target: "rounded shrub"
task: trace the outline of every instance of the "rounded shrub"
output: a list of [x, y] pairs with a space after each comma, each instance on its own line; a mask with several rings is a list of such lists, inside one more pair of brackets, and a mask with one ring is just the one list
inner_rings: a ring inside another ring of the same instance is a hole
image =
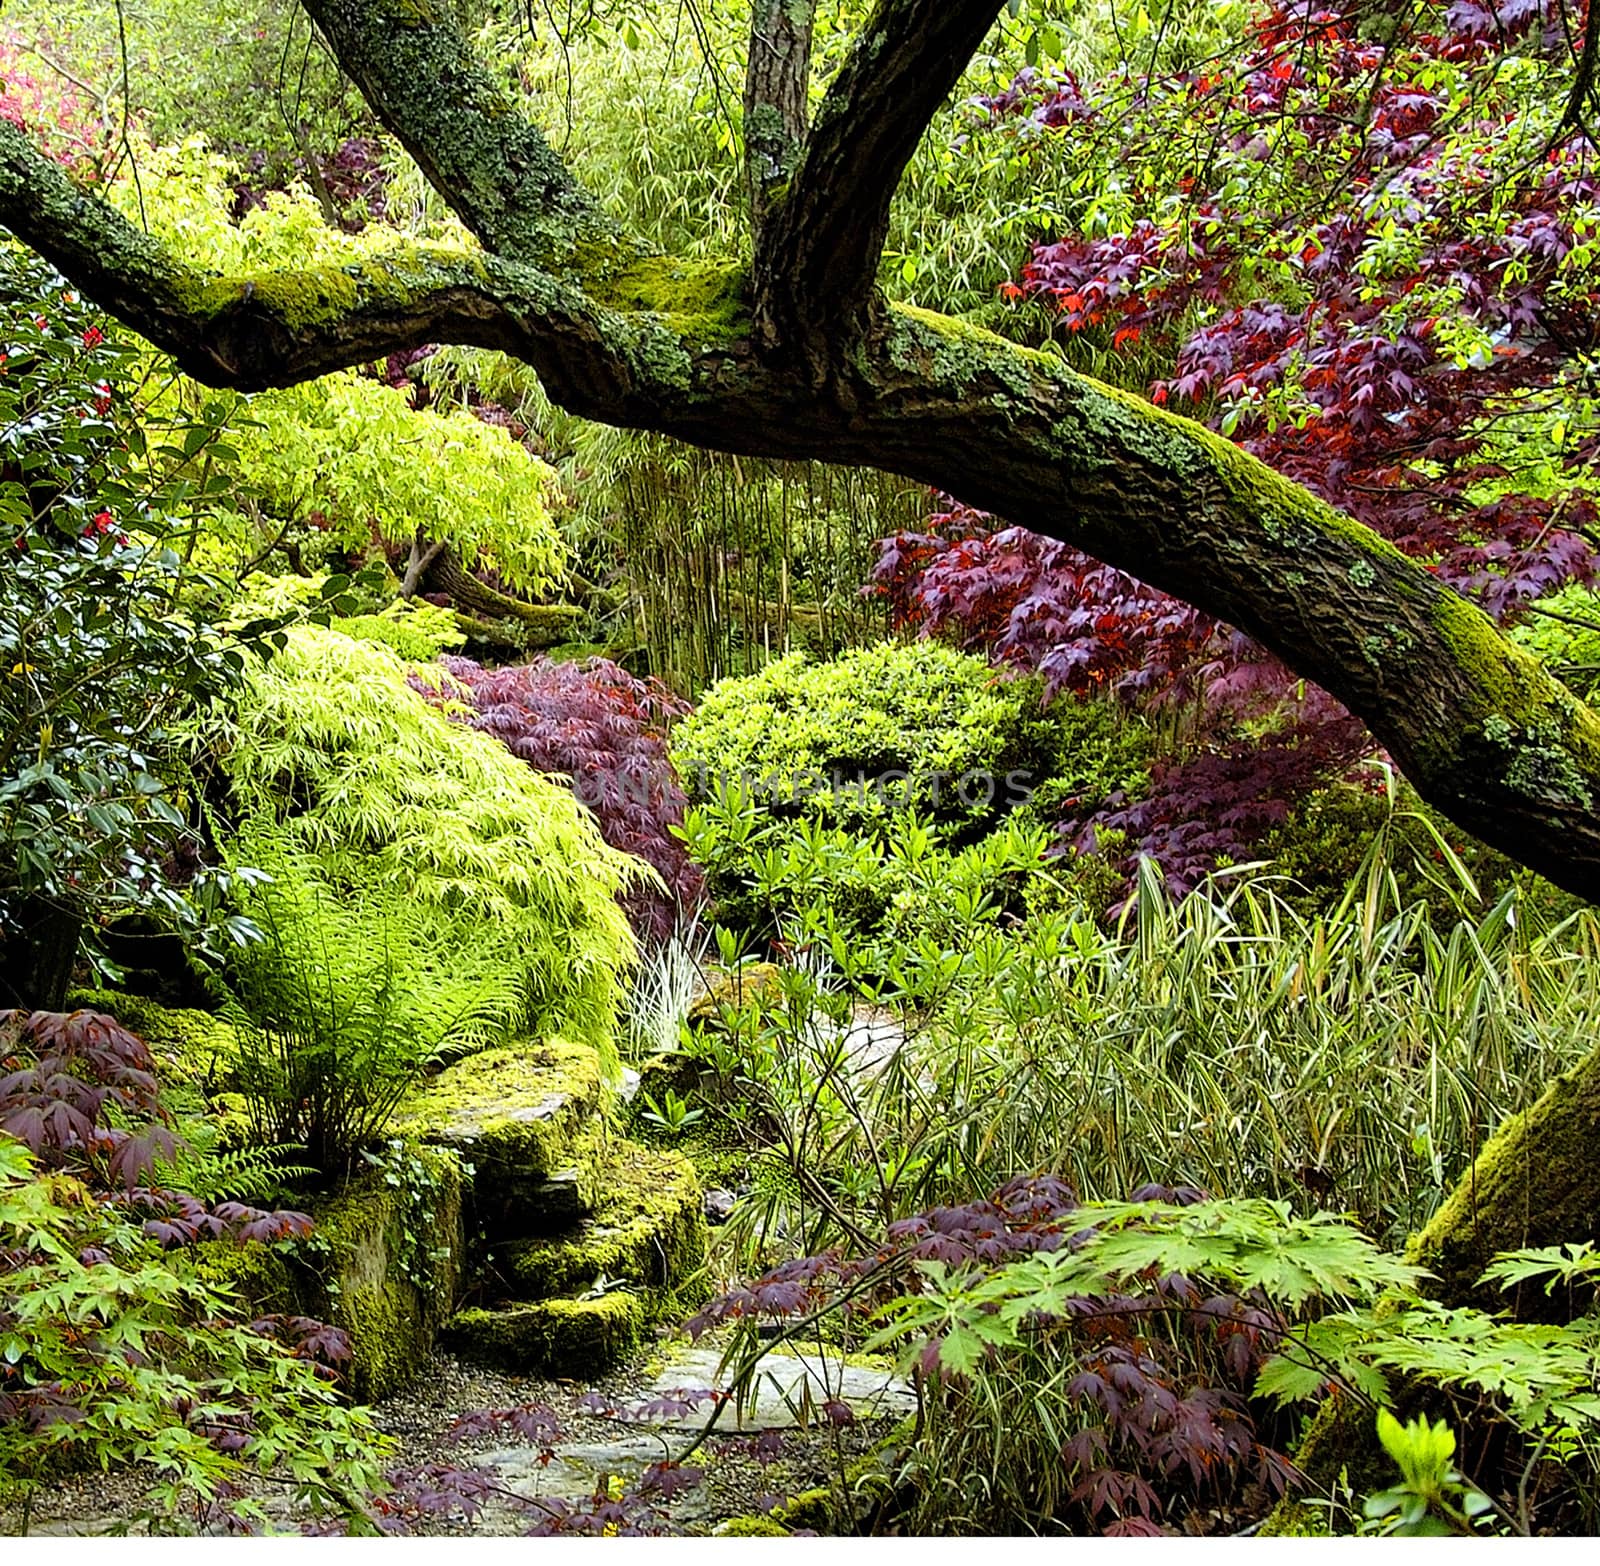
[[853, 829], [876, 826], [905, 810], [967, 839], [1069, 770], [1078, 792], [1106, 792], [1125, 785], [1141, 759], [1115, 714], [1103, 705], [1062, 700], [1044, 709], [1037, 680], [1006, 680], [979, 659], [934, 641], [888, 642], [849, 651], [831, 662], [812, 664], [802, 652], [775, 661], [753, 675], [721, 681], [706, 694], [698, 710], [673, 730], [673, 758], [690, 796], [709, 800], [735, 784], [775, 815], [812, 819]]
[[1139, 788], [1150, 744], [1146, 729], [1104, 702], [1063, 697], [1046, 706], [1038, 679], [1005, 679], [979, 659], [930, 640], [859, 648], [821, 665], [793, 653], [750, 676], [722, 681], [672, 733], [672, 758], [695, 805], [686, 813], [684, 833], [723, 921], [762, 936], [811, 907], [861, 935], [938, 930], [955, 902], [991, 918], [1020, 909], [1029, 882], [1041, 872], [1049, 833], [1068, 801], [1092, 805], [1116, 790]]

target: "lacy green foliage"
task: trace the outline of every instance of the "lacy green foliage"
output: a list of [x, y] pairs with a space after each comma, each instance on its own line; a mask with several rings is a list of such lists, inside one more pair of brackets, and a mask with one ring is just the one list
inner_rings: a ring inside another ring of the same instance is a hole
[[392, 884], [350, 884], [323, 872], [320, 860], [287, 852], [267, 833], [247, 833], [235, 845], [268, 880], [251, 880], [238, 898], [264, 937], [235, 951], [228, 966], [234, 998], [224, 1011], [239, 1040], [236, 1080], [246, 1099], [254, 1139], [260, 1146], [303, 1146], [314, 1167], [331, 1175], [346, 1174], [359, 1150], [375, 1142], [423, 1069], [445, 1057], [483, 1047], [506, 1034], [526, 1017], [526, 982], [491, 925], [475, 931]]
[[[288, 634], [284, 649], [269, 661], [251, 663], [240, 701], [218, 735], [240, 846], [266, 834], [284, 853], [314, 856], [352, 919], [360, 923], [365, 899], [381, 911], [400, 893], [430, 922], [436, 964], [471, 978], [516, 971], [522, 982], [522, 1018], [534, 1032], [563, 1032], [594, 1042], [610, 1041], [624, 976], [634, 961], [634, 942], [614, 896], [644, 872], [638, 862], [609, 848], [572, 793], [530, 771], [494, 740], [456, 723], [407, 684], [408, 667], [391, 648], [306, 626]], [[498, 958], [485, 958], [486, 943], [494, 943]]]
[[252, 423], [238, 433], [241, 474], [262, 496], [271, 513], [323, 532], [328, 543], [351, 549], [368, 544], [374, 524], [384, 536], [404, 540], [416, 533], [450, 545], [464, 558], [492, 568], [510, 585], [538, 596], [564, 577], [567, 549], [550, 515], [553, 472], [505, 433], [461, 409], [445, 412], [412, 410], [403, 396], [379, 382], [342, 374], [252, 398], [247, 411]]
[[[366, 548], [374, 531], [405, 542], [419, 532], [498, 572], [508, 585], [538, 595], [565, 574], [568, 551], [551, 513], [555, 473], [518, 443], [458, 405], [445, 411], [417, 410], [384, 383], [345, 371], [304, 385], [231, 400], [239, 477], [276, 523], [263, 530], [239, 512], [219, 519], [218, 536], [228, 541], [239, 563], [285, 541], [322, 551]], [[229, 213], [235, 199], [225, 163], [195, 140], [176, 148], [142, 149], [139, 183], [126, 178], [110, 192], [114, 201], [199, 266], [207, 266], [280, 305], [289, 319], [325, 316], [356, 300], [349, 266], [393, 276], [402, 292], [410, 271], [405, 244], [392, 228], [373, 226], [356, 235], [328, 227], [316, 202], [302, 185], [273, 194], [234, 223]], [[197, 394], [181, 380], [154, 400], [181, 401]], [[471, 243], [458, 228], [444, 235], [458, 250]]]
[[381, 642], [409, 662], [431, 662], [443, 653], [453, 652], [467, 641], [454, 613], [422, 600], [399, 601], [377, 613], [343, 617], [335, 622], [334, 629], [354, 639]]
[[1299, 1217], [1283, 1202], [1234, 1198], [1185, 1205], [1146, 1201], [1087, 1203], [1073, 1210], [1074, 1223], [1081, 1221], [1079, 1243], [1025, 1255], [991, 1271], [955, 1271], [934, 1260], [918, 1264], [926, 1286], [883, 1307], [884, 1323], [868, 1346], [881, 1349], [914, 1337], [919, 1349], [930, 1335], [937, 1340], [939, 1365], [962, 1375], [978, 1370], [985, 1347], [1021, 1343], [1039, 1316], [1061, 1317], [1074, 1297], [1105, 1299], [1122, 1294], [1135, 1279], [1179, 1274], [1241, 1297], [1255, 1297], [1294, 1316], [1316, 1301], [1375, 1300], [1390, 1290], [1415, 1286], [1421, 1271], [1386, 1253], [1344, 1219], [1323, 1212]]
[[[22, 1500], [53, 1465], [77, 1456], [94, 1465], [147, 1464], [157, 1480], [151, 1497], [158, 1517], [207, 1508], [225, 1485], [254, 1472], [274, 1475], [319, 1510], [341, 1512], [380, 1481], [382, 1441], [363, 1412], [344, 1408], [333, 1383], [310, 1362], [242, 1324], [230, 1295], [203, 1281], [194, 1262], [165, 1254], [132, 1223], [70, 1179], [40, 1179], [23, 1148], [0, 1138], [0, 1249], [19, 1262], [7, 1272], [0, 1331], [0, 1500]], [[34, 1420], [27, 1410], [48, 1411], [54, 1387], [71, 1407], [71, 1418]], [[230, 1507], [242, 1517], [262, 1516], [259, 1501], [233, 1500]]]

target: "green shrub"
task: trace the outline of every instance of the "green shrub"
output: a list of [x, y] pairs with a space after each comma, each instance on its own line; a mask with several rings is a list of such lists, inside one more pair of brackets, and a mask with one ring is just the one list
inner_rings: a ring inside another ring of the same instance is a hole
[[[996, 816], [1007, 797], [1007, 773], [1020, 774], [1012, 796], [1047, 776], [1045, 726], [1037, 719], [1038, 689], [1030, 682], [1002, 683], [983, 661], [933, 642], [889, 643], [850, 651], [829, 663], [811, 664], [802, 652], [789, 655], [748, 676], [722, 681], [705, 695], [698, 710], [678, 726], [673, 737], [673, 757], [691, 797], [711, 798], [728, 782], [738, 780], [779, 816], [800, 816], [856, 828], [880, 823], [900, 810], [911, 808], [944, 826], [968, 827]], [[975, 779], [963, 799], [959, 784], [976, 773], [995, 781], [994, 799], [985, 800]]]
[[[927, 641], [860, 648], [822, 665], [795, 653], [748, 677], [722, 681], [673, 732], [672, 755], [695, 806], [686, 814], [684, 831], [724, 922], [766, 935], [806, 910], [827, 909], [839, 930], [870, 938], [948, 928], [955, 903], [980, 922], [1041, 896], [1048, 831], [1060, 811], [1140, 783], [1148, 748], [1147, 732], [1105, 704], [1062, 699], [1044, 708], [1036, 680], [1002, 681], [982, 660]], [[1000, 842], [989, 841], [1009, 821], [1013, 829]]]
[[[388, 646], [308, 625], [287, 633], [282, 652], [248, 665], [242, 694], [212, 736], [230, 787], [231, 857], [248, 866], [253, 854], [311, 862], [348, 928], [411, 930], [410, 920], [425, 920], [436, 983], [450, 972], [498, 988], [512, 974], [519, 999], [514, 1017], [496, 1002], [504, 1026], [572, 1036], [610, 1052], [618, 1007], [636, 955], [632, 935], [615, 898], [649, 870], [605, 843], [591, 815], [567, 789], [531, 771], [495, 740], [456, 722], [408, 684], [408, 675], [444, 679], [441, 671], [409, 666]], [[397, 895], [415, 905], [410, 914], [397, 914]]]

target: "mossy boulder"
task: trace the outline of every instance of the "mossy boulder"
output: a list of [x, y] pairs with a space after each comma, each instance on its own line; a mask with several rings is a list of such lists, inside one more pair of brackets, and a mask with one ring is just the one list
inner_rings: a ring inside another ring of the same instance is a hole
[[462, 1274], [464, 1177], [459, 1156], [446, 1149], [403, 1145], [383, 1167], [363, 1177], [330, 1201], [313, 1207], [316, 1231], [310, 1252], [316, 1272], [311, 1313], [347, 1332], [352, 1350], [351, 1381], [357, 1398], [378, 1401], [403, 1386], [424, 1363], [459, 1294]]
[[191, 1253], [197, 1273], [208, 1284], [234, 1293], [259, 1315], [302, 1313], [305, 1288], [290, 1257], [290, 1247], [268, 1245], [258, 1241], [240, 1243], [230, 1240], [215, 1240], [196, 1245]]
[[597, 1158], [596, 1126], [610, 1096], [600, 1055], [591, 1046], [553, 1038], [544, 1042], [520, 1041], [471, 1055], [423, 1084], [403, 1108], [395, 1123], [404, 1135], [456, 1151], [472, 1168], [475, 1219], [492, 1236], [528, 1236], [572, 1220], [594, 1199], [584, 1177]]
[[644, 1292], [647, 1316], [658, 1318], [694, 1286], [705, 1263], [707, 1239], [701, 1190], [692, 1165], [679, 1154], [652, 1150], [624, 1142], [617, 1145], [610, 1160], [594, 1172], [600, 1193], [593, 1214], [568, 1236], [526, 1241], [506, 1246], [499, 1255], [500, 1271], [519, 1297], [537, 1299], [578, 1293], [600, 1278], [625, 1281]]
[[1476, 1304], [1491, 1310], [1511, 1305], [1519, 1316], [1545, 1318], [1569, 1315], [1572, 1305], [1563, 1290], [1549, 1296], [1536, 1286], [1513, 1295], [1477, 1288], [1480, 1275], [1498, 1251], [1600, 1240], [1600, 1050], [1554, 1081], [1533, 1106], [1510, 1117], [1483, 1147], [1470, 1169], [1411, 1246], [1409, 1258], [1436, 1275], [1430, 1291], [1450, 1305]]
[[513, 1373], [553, 1374], [580, 1380], [604, 1373], [632, 1356], [642, 1344], [645, 1325], [645, 1305], [637, 1295], [619, 1290], [588, 1299], [549, 1299], [495, 1310], [474, 1308], [459, 1312], [448, 1322], [443, 1341], [464, 1358]]
[[209, 1091], [233, 1086], [240, 1050], [233, 1028], [220, 1017], [199, 1009], [166, 1007], [150, 999], [114, 991], [89, 989], [70, 992], [66, 1002], [68, 1009], [87, 1009], [106, 1013], [144, 1040], [156, 1058], [164, 1087], [191, 1086]]
[[714, 1537], [791, 1537], [791, 1531], [776, 1522], [768, 1515], [746, 1514], [727, 1519], [714, 1529]]
[[716, 1023], [727, 1009], [758, 1003], [765, 1006], [780, 1002], [785, 992], [782, 968], [771, 962], [744, 963], [736, 968], [715, 970], [709, 974], [705, 988], [691, 1003], [687, 1017], [691, 1024]]
[[307, 1203], [316, 1228], [308, 1239], [284, 1244], [210, 1242], [195, 1249], [200, 1274], [210, 1283], [231, 1290], [256, 1314], [302, 1314], [340, 1327], [350, 1338], [352, 1360], [349, 1369], [351, 1391], [360, 1401], [376, 1401], [398, 1390], [421, 1368], [461, 1292], [464, 1247], [463, 1216], [464, 1177], [459, 1156], [447, 1149], [400, 1143], [383, 1162], [332, 1196]]

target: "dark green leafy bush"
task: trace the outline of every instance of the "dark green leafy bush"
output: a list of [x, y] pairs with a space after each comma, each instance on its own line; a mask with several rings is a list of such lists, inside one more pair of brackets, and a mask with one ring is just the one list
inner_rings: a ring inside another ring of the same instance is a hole
[[171, 728], [203, 695], [226, 689], [237, 679], [238, 653], [225, 650], [207, 625], [175, 607], [184, 566], [172, 544], [177, 515], [210, 492], [181, 471], [203, 453], [215, 454], [222, 414], [210, 405], [196, 422], [161, 431], [135, 422], [128, 400], [137, 352], [41, 261], [6, 243], [0, 249], [0, 542], [6, 560], [0, 579], [0, 934], [8, 999], [44, 1006], [60, 1003], [82, 936], [88, 957], [102, 956], [98, 935], [113, 918], [134, 912], [157, 916], [204, 943], [198, 836], [185, 797], [193, 788]]

